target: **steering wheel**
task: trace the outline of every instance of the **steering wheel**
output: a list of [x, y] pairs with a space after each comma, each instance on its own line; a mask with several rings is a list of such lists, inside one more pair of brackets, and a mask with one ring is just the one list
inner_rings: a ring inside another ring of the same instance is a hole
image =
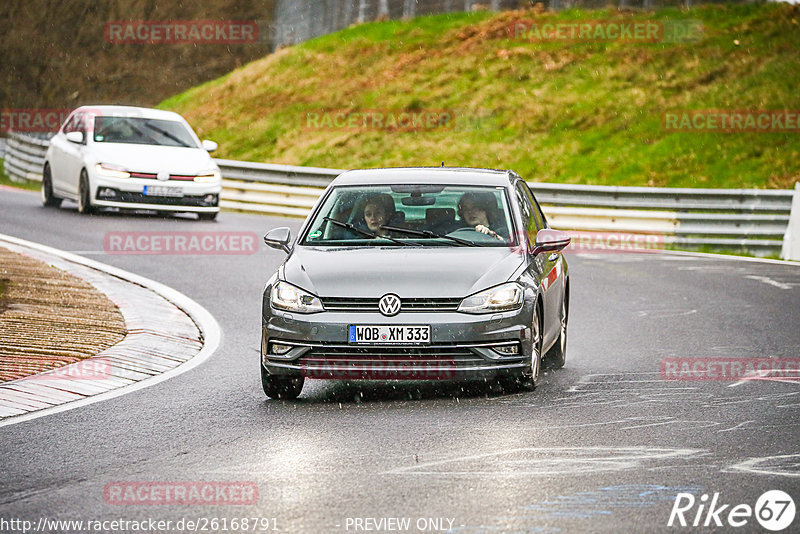
[[472, 242], [497, 243], [500, 241], [493, 236], [478, 231], [473, 227], [462, 227], [446, 234], [451, 237], [461, 238]]

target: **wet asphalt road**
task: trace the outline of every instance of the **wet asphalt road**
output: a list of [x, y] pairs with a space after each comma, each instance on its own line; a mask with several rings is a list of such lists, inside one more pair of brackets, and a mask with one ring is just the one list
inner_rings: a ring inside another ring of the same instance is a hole
[[[765, 532], [754, 516], [738, 529], [727, 523], [730, 508], [741, 503], [752, 507], [766, 490], [784, 490], [800, 505], [800, 382], [772, 380], [724, 381], [662, 380], [661, 361], [671, 358], [799, 358], [800, 350], [800, 267], [668, 254], [617, 254], [569, 255], [572, 290], [567, 366], [546, 375], [536, 392], [501, 392], [481, 383], [307, 382], [300, 400], [289, 402], [267, 400], [261, 390], [258, 369], [261, 289], [285, 255], [264, 246], [253, 255], [112, 255], [103, 253], [103, 234], [112, 231], [252, 231], [260, 235], [276, 225], [298, 228], [301, 221], [224, 212], [217, 223], [199, 222], [192, 217], [158, 217], [112, 213], [83, 218], [69, 202], [58, 210], [41, 209], [37, 194], [0, 190], [0, 232], [80, 254], [162, 282], [196, 300], [215, 316], [224, 332], [220, 349], [201, 366], [160, 384], [93, 405], [0, 428], [0, 532], [20, 532], [2, 520], [172, 520], [172, 526], [150, 532], [181, 532], [177, 520], [200, 520], [199, 531], [223, 531], [223, 522], [212, 528], [211, 519], [266, 518], [259, 526], [286, 532], [730, 532]], [[258, 500], [252, 505], [118, 505], [106, 503], [103, 489], [110, 483], [148, 481], [245, 481], [258, 486]], [[703, 495], [729, 506], [719, 515], [724, 527], [666, 527], [678, 492], [696, 496], [697, 502], [683, 514], [691, 526]], [[81, 528], [50, 528], [52, 532], [133, 532], [122, 529], [91, 530], [88, 522]], [[785, 533], [800, 529], [797, 516]]]

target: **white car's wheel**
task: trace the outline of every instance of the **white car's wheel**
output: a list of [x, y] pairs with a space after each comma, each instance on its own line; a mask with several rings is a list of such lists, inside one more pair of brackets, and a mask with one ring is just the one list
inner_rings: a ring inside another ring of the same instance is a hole
[[49, 165], [45, 165], [43, 172], [41, 192], [41, 198], [43, 206], [48, 207], [58, 207], [62, 204], [62, 199], [55, 197], [52, 190], [52, 177]]
[[93, 212], [94, 208], [91, 203], [91, 191], [87, 174], [84, 168], [81, 172], [79, 184], [78, 207], [78, 211], [83, 214], [89, 214]]

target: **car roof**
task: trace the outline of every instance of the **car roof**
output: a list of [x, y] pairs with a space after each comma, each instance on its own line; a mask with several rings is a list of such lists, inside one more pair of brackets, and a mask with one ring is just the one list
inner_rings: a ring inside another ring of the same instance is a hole
[[512, 175], [511, 171], [490, 169], [445, 167], [408, 167], [406, 168], [385, 168], [350, 170], [339, 175], [331, 182], [331, 186], [350, 185], [412, 184], [443, 184], [468, 185], [509, 186]]
[[87, 112], [101, 116], [117, 116], [156, 119], [177, 121], [181, 121], [185, 120], [178, 114], [170, 111], [130, 106], [108, 105], [86, 105], [79, 108], [75, 111]]

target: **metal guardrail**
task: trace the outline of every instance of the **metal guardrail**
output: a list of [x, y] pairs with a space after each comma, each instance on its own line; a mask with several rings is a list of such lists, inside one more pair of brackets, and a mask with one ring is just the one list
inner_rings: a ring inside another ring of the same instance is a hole
[[45, 153], [49, 144], [49, 140], [13, 132], [9, 132], [6, 141], [4, 160], [4, 172], [14, 181], [41, 181]]
[[[760, 256], [779, 255], [790, 220], [794, 190], [658, 188], [644, 187], [620, 187], [542, 183], [529, 183], [552, 226], [566, 230], [660, 235], [667, 244], [683, 249], [703, 247], [733, 251], [743, 251]], [[223, 190], [220, 202], [222, 208], [276, 215], [305, 217], [311, 210], [324, 189], [343, 170], [247, 162], [217, 159], [223, 178]], [[40, 180], [47, 141], [12, 132], [8, 137], [4, 171], [14, 180]]]

